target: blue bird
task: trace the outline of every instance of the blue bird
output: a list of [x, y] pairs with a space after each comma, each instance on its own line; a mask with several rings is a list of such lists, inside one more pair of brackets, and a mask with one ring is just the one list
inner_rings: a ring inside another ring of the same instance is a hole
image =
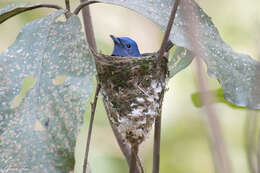
[[111, 56], [131, 57], [141, 57], [141, 55], [140, 53], [137, 45], [136, 42], [128, 37], [116, 37], [112, 35], [110, 35], [114, 43], [114, 49]]

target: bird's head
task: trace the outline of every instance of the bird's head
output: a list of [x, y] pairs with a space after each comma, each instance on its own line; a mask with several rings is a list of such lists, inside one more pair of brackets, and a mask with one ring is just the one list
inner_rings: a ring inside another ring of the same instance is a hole
[[114, 43], [114, 49], [112, 55], [113, 56], [131, 57], [141, 57], [138, 47], [135, 41], [131, 39], [128, 37], [116, 37], [112, 35], [110, 35]]

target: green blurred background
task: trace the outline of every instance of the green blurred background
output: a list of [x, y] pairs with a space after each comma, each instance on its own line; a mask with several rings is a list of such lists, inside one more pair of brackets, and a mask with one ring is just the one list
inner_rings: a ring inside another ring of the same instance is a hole
[[[191, 100], [191, 94], [198, 91], [198, 87], [196, 71], [194, 63], [188, 68], [182, 71], [169, 81], [168, 85], [169, 91], [166, 93], [163, 106], [163, 111], [161, 151], [161, 173], [214, 173], [214, 167], [213, 160], [211, 156], [210, 145], [208, 139], [208, 129], [206, 116], [203, 109], [195, 107]], [[223, 38], [235, 51], [248, 54], [257, 59], [260, 51], [260, 0], [252, 0], [248, 1], [244, 0], [220, 0], [216, 1], [204, 0], [196, 0], [200, 5], [213, 20]], [[128, 36], [136, 40], [142, 53], [158, 51], [163, 34], [159, 28], [149, 20], [134, 12], [123, 8], [104, 4], [91, 5], [94, 28], [99, 50], [106, 54], [111, 54], [113, 43], [108, 34], [113, 34], [117, 36]], [[90, 165], [93, 173], [118, 173], [127, 172], [127, 165], [117, 144], [107, 119], [105, 113], [101, 100], [99, 100], [97, 110], [93, 132], [90, 153]], [[242, 109], [234, 109], [222, 103], [217, 103], [214, 108], [218, 115], [221, 125], [228, 153], [235, 173], [248, 173], [249, 169], [247, 164], [245, 144], [246, 144], [244, 130], [247, 111]], [[0, 25], [0, 53], [12, 44], [21, 28], [29, 21], [42, 17], [52, 11], [48, 9], [41, 9], [24, 13], [11, 19]], [[84, 124], [77, 141], [76, 154], [76, 165], [75, 172], [81, 172], [83, 158], [90, 110], [88, 104], [88, 110], [85, 115], [84, 120]], [[146, 172], [151, 172], [152, 166], [152, 145], [153, 133], [151, 133], [147, 140], [140, 147], [140, 154], [145, 166]], [[33, 2], [56, 3], [64, 6], [64, 2], [61, 0], [52, 1], [42, 0], [25, 0], [21, 2]], [[210, 89], [216, 89], [220, 87], [216, 80], [207, 77]], [[0, 0], [0, 6], [1, 8], [9, 4], [22, 1], [14, 0]], [[79, 2], [78, 0], [72, 1], [72, 10]]]

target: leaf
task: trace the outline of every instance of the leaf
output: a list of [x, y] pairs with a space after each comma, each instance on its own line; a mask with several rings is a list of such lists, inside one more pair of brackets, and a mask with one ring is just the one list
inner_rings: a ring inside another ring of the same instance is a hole
[[190, 51], [182, 47], [176, 47], [176, 48], [173, 55], [169, 61], [168, 66], [170, 74], [169, 73], [169, 78], [171, 78], [176, 74], [187, 67], [188, 66], [189, 66], [193, 59], [193, 56], [192, 56]]
[[[200, 45], [203, 55], [203, 59], [207, 65], [208, 69], [208, 74], [212, 77], [217, 78], [222, 88], [224, 94], [224, 98], [228, 101], [237, 106], [242, 106], [254, 109], [260, 109], [260, 62], [253, 59], [248, 55], [242, 54], [237, 53], [232, 50], [232, 48], [223, 41], [217, 29], [214, 25], [209, 17], [205, 14], [201, 8], [196, 4], [192, 1], [189, 2], [192, 7], [194, 12], [197, 12], [196, 16], [190, 16], [191, 20], [198, 21], [196, 26], [195, 26], [200, 33], [200, 40], [196, 40], [196, 44]], [[184, 27], [189, 27], [188, 24], [184, 22]]]
[[[213, 97], [214, 99], [211, 104], [219, 103], [223, 103], [231, 107], [231, 108], [240, 109], [244, 109], [246, 108], [234, 105], [226, 100], [224, 98], [224, 94], [221, 88], [214, 90], [207, 91], [209, 92], [206, 93], [215, 96]], [[200, 92], [196, 92], [191, 95], [192, 103], [193, 101], [194, 106], [199, 107], [200, 107], [204, 106], [202, 102], [201, 92], [200, 94]]]
[[[241, 54], [234, 52], [231, 47], [224, 42], [219, 34], [210, 17], [198, 6], [194, 0], [187, 0], [194, 12], [189, 16], [192, 21], [198, 21], [195, 27], [200, 33], [200, 40], [196, 40], [198, 45], [203, 49], [203, 59], [207, 65], [209, 75], [218, 79], [224, 92], [225, 99], [235, 105], [248, 107], [254, 109], [260, 109], [260, 63], [257, 61], [252, 59], [249, 55]], [[114, 0], [101, 0], [104, 2], [115, 4], [134, 10], [155, 22], [165, 31], [174, 1], [175, 0], [126, 0], [122, 1]], [[192, 52], [193, 48], [189, 45], [186, 30], [191, 27], [191, 24], [184, 20], [181, 9], [188, 7], [184, 7], [182, 8], [178, 8], [172, 31], [171, 30], [170, 38], [175, 45], [188, 49]], [[182, 61], [186, 62], [190, 58], [184, 57], [188, 59]]]
[[93, 76], [95, 73], [95, 66], [90, 52], [85, 41], [85, 37], [81, 30], [80, 20], [77, 16], [73, 16], [67, 20], [64, 15], [64, 11], [60, 10], [55, 12], [44, 18], [32, 22], [26, 25], [19, 34], [13, 45], [0, 55], [0, 163], [0, 170], [21, 170], [24, 172], [68, 172], [74, 168], [74, 150], [77, 134], [88, 100], [93, 89]]
[[[43, 7], [47, 7], [46, 6], [42, 6], [42, 4], [32, 4], [34, 5], [27, 3], [15, 3], [17, 4], [13, 4], [8, 6], [7, 7], [0, 10], [0, 24], [12, 17], [21, 13], [24, 12], [37, 8]], [[58, 8], [58, 6], [53, 5], [49, 5], [49, 8]]]

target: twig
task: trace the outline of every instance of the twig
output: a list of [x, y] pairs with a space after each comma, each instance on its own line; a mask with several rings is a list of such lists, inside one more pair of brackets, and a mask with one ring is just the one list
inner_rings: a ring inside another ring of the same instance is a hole
[[[97, 51], [96, 41], [95, 41], [93, 28], [92, 21], [90, 13], [89, 6], [85, 6], [82, 10], [83, 21], [84, 23], [84, 27], [87, 39], [87, 41], [92, 50]], [[88, 2], [88, 0], [80, 0], [81, 3]]]
[[[96, 43], [94, 38], [94, 34], [92, 24], [91, 18], [89, 10], [89, 7], [87, 6], [84, 8], [83, 8], [82, 12], [84, 27], [85, 32], [88, 44], [91, 50], [92, 49], [96, 51], [97, 47], [96, 49]], [[83, 167], [83, 171], [86, 171], [87, 164], [86, 155], [85, 158]], [[79, 2], [84, 3], [82, 2], [86, 2], [89, 0], [82, 0]], [[90, 128], [89, 126], [89, 130], [90, 132]], [[97, 83], [99, 84], [98, 81]], [[91, 129], [92, 131], [92, 126]]]
[[131, 165], [130, 163], [129, 173], [137, 173], [135, 172], [137, 165], [137, 163], [136, 165], [137, 161], [136, 159], [137, 157], [136, 158], [138, 151], [138, 145], [132, 145], [131, 148]]
[[65, 0], [66, 10], [67, 10], [65, 14], [67, 20], [68, 19], [72, 16], [70, 9], [70, 0]]
[[153, 157], [153, 168], [152, 173], [159, 173], [160, 157], [160, 146], [161, 130], [161, 115], [160, 115], [156, 118], [155, 122], [154, 139]]
[[70, 11], [70, 0], [65, 0], [66, 9], [69, 11]]
[[163, 98], [164, 97], [165, 89], [163, 89], [160, 102], [160, 109], [159, 116], [156, 118], [155, 122], [154, 139], [153, 156], [153, 168], [152, 173], [159, 173], [160, 159], [160, 144], [161, 138], [160, 140], [161, 136], [161, 113]]
[[48, 8], [52, 8], [60, 10], [58, 9], [64, 9], [62, 7], [54, 4], [39, 4], [34, 6], [30, 9], [41, 8], [43, 7]]
[[87, 142], [86, 146], [85, 155], [83, 167], [83, 173], [86, 173], [87, 168], [88, 156], [90, 143], [92, 131], [94, 118], [95, 114], [96, 106], [98, 98], [99, 91], [100, 91], [101, 86], [98, 82], [97, 86], [94, 99], [93, 103], [91, 103], [91, 114], [89, 126], [88, 133]]
[[207, 115], [207, 119], [209, 124], [209, 128], [211, 136], [210, 138], [211, 140], [211, 144], [213, 153], [216, 172], [223, 173], [232, 173], [232, 171], [230, 165], [230, 161], [225, 147], [224, 140], [222, 135], [220, 126], [216, 113], [213, 108], [211, 103], [211, 96], [207, 94], [208, 87], [203, 76], [202, 67], [201, 62], [199, 58], [204, 56], [203, 55], [202, 49], [197, 42], [199, 42], [197, 27], [195, 27], [197, 22], [195, 16], [192, 20], [190, 14], [196, 14], [197, 11], [193, 11], [192, 5], [186, 1], [188, 0], [182, 0], [181, 3], [182, 10], [184, 18], [184, 19], [188, 24], [189, 22], [189, 27], [184, 28], [186, 29], [186, 30], [189, 42], [192, 48], [192, 52], [196, 58], [197, 71], [199, 80], [199, 86], [202, 94], [202, 98], [205, 106], [205, 110]]
[[[167, 27], [162, 43], [159, 51], [157, 68], [159, 69], [161, 66], [161, 64], [165, 51], [169, 51], [165, 49], [169, 49], [174, 45], [172, 44], [167, 44], [173, 42], [169, 42], [169, 37], [176, 14], [179, 2], [179, 0], [175, 0], [168, 23]], [[155, 173], [159, 173], [160, 157], [160, 151], [161, 125], [161, 115], [160, 115], [156, 118], [155, 122], [154, 139], [153, 158], [153, 168], [152, 172]]]
[[167, 28], [165, 33], [164, 36], [159, 52], [158, 58], [158, 62], [157, 66], [158, 68], [162, 65], [161, 64], [165, 50], [166, 50], [168, 39], [169, 41], [169, 37], [176, 14], [179, 2], [179, 0], [175, 0], [171, 13], [170, 18], [168, 22]]
[[76, 9], [75, 9], [73, 13], [76, 15], [78, 15], [81, 9], [84, 8], [84, 7], [94, 3], [100, 3], [100, 1], [94, 0], [90, 1], [84, 2], [78, 5]]
[[39, 8], [53, 8], [58, 10], [63, 9], [62, 7], [54, 4], [39, 4], [35, 5], [30, 6], [32, 7], [25, 8], [22, 10], [16, 13], [9, 14], [7, 17], [0, 19], [0, 24], [12, 17], [24, 12]]
[[150, 98], [154, 98], [142, 88], [138, 85], [137, 84], [137, 88], [145, 95]]
[[138, 166], [140, 168], [140, 172], [143, 173], [144, 173], [144, 167], [140, 158], [138, 155], [138, 153], [135, 154], [137, 155], [135, 155]]

